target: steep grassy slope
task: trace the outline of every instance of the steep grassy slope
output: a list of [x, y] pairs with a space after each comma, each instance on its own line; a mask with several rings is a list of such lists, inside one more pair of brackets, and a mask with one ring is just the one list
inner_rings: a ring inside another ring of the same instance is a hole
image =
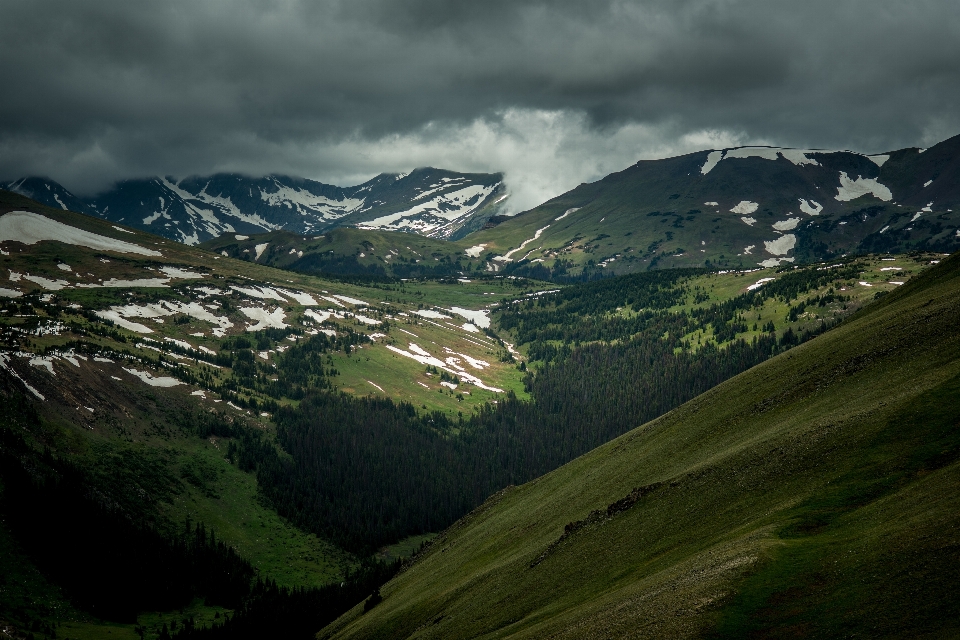
[[839, 328], [732, 379], [679, 408], [524, 486], [506, 489], [439, 537], [412, 566], [380, 590], [384, 600], [365, 613], [360, 605], [319, 635], [338, 638], [597, 637], [723, 637], [950, 636], [960, 633], [960, 603], [954, 595], [960, 581], [960, 427], [960, 256], [954, 256], [863, 311]]

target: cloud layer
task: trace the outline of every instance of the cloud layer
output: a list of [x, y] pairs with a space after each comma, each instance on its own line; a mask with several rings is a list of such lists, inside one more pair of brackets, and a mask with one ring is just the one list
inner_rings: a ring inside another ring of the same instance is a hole
[[908, 145], [928, 145], [960, 132], [960, 20], [953, 1], [807, 0], [801, 3], [719, 0], [564, 2], [414, 0], [402, 3], [389, 0], [249, 0], [151, 3], [6, 0], [0, 25], [0, 83], [0, 177], [46, 174], [78, 192], [92, 192], [119, 178], [158, 174], [181, 176], [218, 171], [291, 173], [338, 184], [356, 183], [377, 173], [430, 165], [466, 171], [506, 171], [516, 211], [641, 159], [748, 142], [878, 152]]

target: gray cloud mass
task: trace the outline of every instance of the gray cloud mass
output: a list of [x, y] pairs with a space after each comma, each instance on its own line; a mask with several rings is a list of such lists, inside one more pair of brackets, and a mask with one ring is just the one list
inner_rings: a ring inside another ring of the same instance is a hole
[[379, 173], [429, 165], [464, 171], [506, 171], [515, 211], [642, 159], [747, 142], [876, 152], [912, 145], [928, 145], [960, 132], [960, 12], [954, 0], [870, 0], [785, 2], [713, 0], [571, 2], [408, 0], [269, 0], [130, 2], [99, 0], [0, 0], [0, 177], [43, 174], [82, 194], [93, 192], [120, 178], [159, 174], [181, 176], [222, 171], [291, 173], [336, 184], [356, 183]]

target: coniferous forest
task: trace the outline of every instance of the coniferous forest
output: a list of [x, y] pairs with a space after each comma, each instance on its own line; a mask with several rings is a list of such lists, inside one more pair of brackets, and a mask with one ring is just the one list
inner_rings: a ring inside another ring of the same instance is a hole
[[[256, 458], [257, 477], [263, 492], [282, 515], [346, 548], [363, 553], [410, 535], [441, 530], [505, 486], [526, 482], [662, 414], [731, 377], [828, 329], [826, 324], [805, 333], [766, 334], [747, 342], [728, 330], [739, 312], [774, 296], [790, 301], [804, 292], [850, 274], [836, 271], [787, 273], [772, 286], [688, 314], [666, 311], [690, 293], [676, 284], [691, 273], [663, 270], [568, 287], [559, 293], [516, 304], [500, 313], [500, 327], [514, 332], [540, 366], [526, 374], [529, 401], [509, 394], [496, 404], [488, 404], [472, 415], [453, 418], [441, 412], [421, 412], [413, 405], [379, 397], [360, 398], [329, 390], [310, 391], [297, 407], [281, 407], [276, 414], [278, 444], [290, 456], [280, 456], [273, 447], [261, 446], [256, 455], [242, 452], [253, 442], [239, 444], [241, 457]], [[695, 351], [680, 338], [694, 329], [710, 325], [729, 339], [725, 345], [705, 344]], [[624, 305], [636, 310], [631, 318], [606, 313]]]

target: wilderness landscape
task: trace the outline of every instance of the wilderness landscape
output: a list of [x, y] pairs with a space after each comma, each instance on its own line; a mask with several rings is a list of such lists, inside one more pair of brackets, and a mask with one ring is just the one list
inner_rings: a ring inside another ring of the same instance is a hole
[[109, 8], [95, 0], [36, 7], [9, 2], [0, 75], [13, 90], [0, 99], [0, 561], [0, 635], [11, 638], [669, 638], [950, 637], [960, 634], [960, 508], [960, 122], [953, 113], [957, 14], [944, 2], [880, 13], [856, 0], [781, 8], [742, 2], [658, 7], [646, 2], [473, 4], [461, 3], [256, 4]]

